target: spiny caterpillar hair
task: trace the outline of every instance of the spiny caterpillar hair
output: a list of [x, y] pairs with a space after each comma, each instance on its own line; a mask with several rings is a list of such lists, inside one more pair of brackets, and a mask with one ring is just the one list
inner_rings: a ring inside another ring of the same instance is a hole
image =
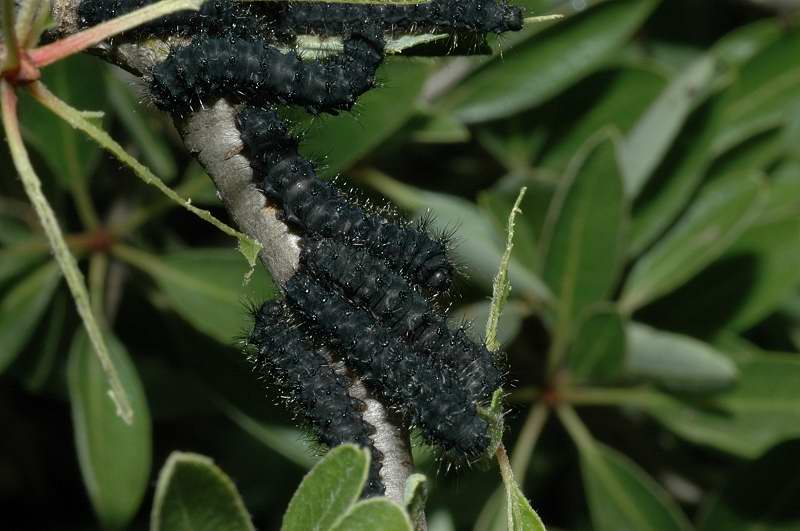
[[385, 32], [398, 33], [448, 33], [456, 31], [466, 31], [478, 33], [498, 33], [521, 30], [523, 23], [522, 10], [503, 1], [485, 0], [431, 0], [420, 4], [363, 4], [302, 2], [285, 4], [286, 13], [280, 21], [286, 31], [316, 33], [324, 35], [344, 35], [362, 30], [365, 26], [382, 28]]
[[[271, 4], [254, 7], [253, 4], [228, 0], [207, 0], [197, 11], [180, 11], [150, 22], [125, 34], [136, 37], [144, 35], [187, 33], [190, 29], [193, 33], [218, 34], [263, 35], [274, 32], [277, 20], [273, 14], [278, 8]], [[126, 14], [156, 2], [158, 0], [82, 0], [77, 9], [79, 27], [90, 27]]]
[[173, 50], [165, 60], [154, 68], [150, 85], [150, 94], [158, 108], [180, 115], [202, 108], [222, 97], [234, 97], [250, 103], [264, 101], [301, 105], [314, 114], [351, 109], [359, 96], [374, 85], [376, 71], [383, 58], [383, 46], [373, 40], [356, 35], [346, 41], [343, 54], [324, 60], [304, 62], [295, 52], [282, 52], [261, 38], [233, 36], [223, 37], [196, 37], [189, 45]]
[[326, 346], [316, 346], [303, 326], [283, 303], [275, 301], [267, 301], [254, 313], [254, 327], [247, 342], [251, 346], [249, 359], [259, 377], [269, 385], [277, 387], [281, 396], [286, 398], [294, 413], [314, 434], [319, 441], [330, 448], [350, 441], [368, 448], [372, 455], [368, 480], [364, 497], [382, 495], [385, 489], [379, 473], [383, 460], [383, 454], [376, 449], [371, 439], [374, 430], [363, 418], [364, 403], [348, 394], [349, 379], [336, 371], [332, 364], [332, 356]]
[[401, 277], [387, 267], [384, 263], [358, 248], [347, 246], [337, 241], [303, 238], [300, 259], [301, 266], [316, 278], [336, 285], [351, 302], [369, 311], [394, 335], [403, 337], [410, 348], [419, 356], [430, 358], [438, 365], [454, 371], [459, 377], [471, 400], [483, 403], [489, 400], [493, 392], [502, 386], [502, 373], [498, 368], [495, 361], [496, 356], [483, 345], [474, 342], [466, 335], [464, 326], [452, 331], [447, 325], [446, 318], [434, 310], [430, 303]]
[[377, 257], [385, 260], [391, 269], [401, 274], [414, 284], [435, 294], [447, 292], [452, 284], [454, 268], [449, 258], [449, 240], [445, 236], [433, 237], [428, 233], [426, 224], [401, 222], [372, 214], [346, 200], [334, 185], [318, 178], [312, 164], [299, 154], [297, 141], [274, 110], [246, 106], [239, 112], [237, 123], [247, 155], [265, 194], [280, 205], [285, 220], [312, 235], [339, 240], [353, 246], [364, 247]]
[[383, 398], [387, 404], [404, 416], [412, 427], [417, 428], [425, 439], [451, 455], [473, 459], [484, 455], [491, 441], [488, 423], [478, 414], [477, 405], [468, 395], [459, 377], [452, 371], [437, 365], [431, 357], [418, 355], [398, 341], [366, 311], [353, 306], [340, 293], [318, 281], [301, 269], [286, 284], [285, 291], [288, 302], [311, 323], [329, 336], [338, 352], [345, 356], [345, 363], [359, 374], [368, 388]]

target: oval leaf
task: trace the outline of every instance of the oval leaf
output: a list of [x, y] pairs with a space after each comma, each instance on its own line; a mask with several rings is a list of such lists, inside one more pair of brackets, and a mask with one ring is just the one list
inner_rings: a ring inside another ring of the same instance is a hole
[[343, 517], [358, 498], [366, 481], [370, 457], [368, 451], [347, 443], [333, 449], [306, 475], [292, 499], [284, 516], [281, 531], [328, 531], [338, 519]]
[[173, 452], [167, 460], [159, 475], [151, 518], [151, 531], [255, 531], [247, 511], [232, 480], [214, 464], [212, 460], [204, 456], [190, 453]]
[[123, 258], [152, 276], [177, 312], [200, 331], [226, 344], [233, 342], [247, 325], [245, 305], [248, 299], [259, 302], [273, 294], [273, 289], [264, 268], [258, 267], [248, 286], [243, 286], [243, 280], [248, 272], [248, 267], [237, 254], [228, 249], [216, 248], [179, 250], [159, 256], [150, 255], [137, 251], [126, 251]]
[[81, 329], [76, 335], [70, 349], [68, 364], [68, 383], [75, 437], [81, 473], [97, 516], [104, 526], [111, 528], [124, 527], [137, 513], [147, 488], [150, 475], [152, 445], [150, 416], [143, 388], [136, 369], [124, 347], [114, 336], [106, 334], [109, 355], [119, 374], [120, 381], [129, 399], [133, 412], [133, 422], [129, 426], [120, 418], [110, 397], [107, 380], [85, 332]]
[[331, 531], [371, 531], [375, 530], [388, 531], [412, 531], [412, 526], [404, 510], [397, 504], [387, 499], [373, 499], [360, 502], [352, 507], [331, 529]]
[[597, 531], [687, 531], [692, 528], [685, 516], [659, 484], [627, 457], [598, 443], [589, 448], [583, 448], [581, 452], [581, 468], [588, 500], [593, 527]]
[[489, 61], [458, 87], [446, 96], [443, 103], [454, 110], [456, 116], [465, 122], [471, 123], [510, 116], [544, 101], [604, 64], [605, 60], [621, 47], [643, 22], [658, 2], [651, 0], [611, 0], [597, 5], [577, 15], [537, 33], [511, 50]]
[[[448, 233], [456, 226], [459, 234], [469, 235], [462, 239], [456, 238], [455, 260], [466, 265], [469, 278], [487, 287], [491, 287], [505, 248], [505, 238], [474, 204], [459, 197], [425, 191], [393, 180], [385, 176], [371, 176], [370, 183], [396, 202], [423, 215], [429, 212], [435, 212], [432, 229]], [[516, 294], [531, 300], [547, 300], [550, 296], [548, 290], [534, 272], [524, 267], [512, 256], [509, 263], [508, 276]]]
[[613, 287], [619, 271], [624, 250], [624, 234], [627, 224], [627, 207], [624, 197], [622, 178], [617, 161], [615, 144], [609, 135], [603, 134], [591, 142], [573, 163], [570, 172], [553, 201], [545, 225], [542, 245], [544, 261], [543, 276], [557, 300], [558, 326], [568, 331], [576, 319], [588, 306], [606, 298]]
[[679, 286], [714, 260], [734, 243], [744, 230], [754, 222], [763, 208], [768, 189], [757, 177], [745, 177], [721, 180], [710, 184], [683, 218], [661, 241], [637, 262], [625, 286], [621, 304], [626, 311], [632, 311]]
[[[52, 173], [65, 188], [81, 185], [89, 178], [94, 170], [100, 157], [100, 147], [63, 120], [57, 119], [43, 106], [29, 98], [24, 98], [21, 102], [21, 116], [26, 140], [42, 155]], [[51, 65], [43, 71], [43, 82], [68, 103], [77, 108], [98, 111], [105, 110], [108, 106], [105, 97], [105, 87], [98, 69], [104, 67], [98, 59], [85, 54], [77, 54]]]
[[334, 176], [348, 169], [360, 159], [372, 151], [393, 134], [413, 115], [415, 107], [414, 103], [429, 72], [428, 65], [403, 60], [390, 61], [379, 70], [378, 75], [391, 80], [391, 84], [378, 91], [370, 91], [359, 99], [357, 116], [350, 113], [343, 113], [339, 116], [328, 118], [322, 123], [308, 131], [303, 140], [303, 152], [324, 159], [324, 166], [318, 170], [321, 176]]
[[734, 388], [717, 394], [712, 401], [693, 403], [675, 399], [664, 395], [645, 404], [647, 411], [668, 428], [690, 441], [714, 447], [733, 454], [748, 458], [755, 458], [775, 444], [782, 441], [800, 436], [800, 374], [800, 363], [795, 356], [761, 355], [756, 358], [738, 362], [740, 376]]
[[36, 326], [47, 308], [61, 277], [55, 262], [51, 262], [40, 268], [23, 279], [5, 294], [0, 302], [0, 374], [4, 371], [14, 360], [33, 334]]
[[609, 382], [617, 379], [623, 374], [625, 362], [626, 345], [625, 330], [625, 322], [619, 311], [612, 307], [602, 307], [590, 312], [582, 321], [565, 359], [566, 364], [573, 379], [577, 382]]
[[628, 351], [625, 364], [626, 372], [634, 376], [650, 379], [660, 384], [677, 390], [702, 391], [722, 388], [735, 382], [738, 372], [734, 363], [728, 358], [709, 345], [690, 337], [656, 330], [641, 324], [631, 323], [627, 329]]

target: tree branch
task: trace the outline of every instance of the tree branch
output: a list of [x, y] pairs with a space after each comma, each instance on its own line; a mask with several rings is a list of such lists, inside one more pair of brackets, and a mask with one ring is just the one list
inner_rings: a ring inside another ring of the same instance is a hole
[[[260, 257], [278, 285], [283, 286], [297, 269], [299, 258], [299, 236], [291, 232], [288, 226], [277, 219], [277, 211], [256, 188], [249, 162], [241, 155], [242, 143], [235, 122], [235, 110], [226, 100], [220, 100], [210, 108], [201, 110], [176, 123], [186, 147], [204, 167], [214, 182], [224, 205], [238, 228], [261, 243], [263, 247]], [[361, 381], [355, 379], [350, 394], [367, 404], [365, 418], [375, 429], [373, 443], [385, 455], [381, 473], [388, 497], [402, 503], [406, 481], [413, 468], [408, 434], [399, 421], [378, 401], [369, 396]], [[159, 41], [150, 39], [146, 44], [130, 43], [104, 44], [90, 51], [112, 63], [140, 77], [145, 76], [166, 54], [174, 40]], [[76, 11], [79, 0], [53, 0], [53, 12], [58, 38], [74, 33], [78, 29]]]

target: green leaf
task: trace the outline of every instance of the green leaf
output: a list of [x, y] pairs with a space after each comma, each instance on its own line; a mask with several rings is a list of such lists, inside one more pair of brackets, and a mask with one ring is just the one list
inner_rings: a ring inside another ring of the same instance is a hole
[[[387, 499], [378, 498], [362, 501], [356, 504], [331, 527], [330, 531], [372, 531], [376, 530], [387, 531], [412, 531], [411, 522], [403, 509], [395, 503]], [[320, 527], [315, 529], [329, 529]]]
[[737, 365], [740, 376], [734, 388], [717, 394], [708, 402], [687, 402], [663, 395], [644, 404], [647, 411], [668, 428], [689, 441], [709, 446], [747, 458], [755, 458], [776, 443], [800, 436], [800, 388], [797, 384], [800, 379], [800, 361], [794, 356], [783, 356], [772, 354], [741, 361]]
[[218, 406], [237, 426], [263, 444], [292, 462], [305, 469], [310, 469], [318, 460], [307, 444], [302, 444], [303, 433], [298, 429], [265, 423], [249, 415], [232, 403], [222, 398], [216, 400]]
[[357, 116], [350, 113], [343, 113], [336, 117], [326, 118], [324, 122], [316, 124], [303, 139], [303, 152], [324, 158], [324, 167], [319, 170], [320, 175], [330, 177], [345, 171], [362, 158], [373, 151], [400, 128], [415, 112], [414, 102], [429, 71], [427, 65], [406, 60], [390, 61], [379, 70], [378, 76], [393, 80], [382, 90], [369, 92], [359, 99]]
[[[325, 531], [331, 529], [336, 521], [345, 516], [348, 510], [358, 498], [366, 481], [370, 457], [368, 451], [348, 443], [333, 449], [306, 475], [292, 499], [284, 516], [281, 531], [305, 531], [314, 530]], [[353, 525], [359, 521], [355, 519]]]
[[129, 399], [133, 414], [132, 424], [126, 424], [117, 414], [115, 404], [109, 396], [108, 382], [85, 332], [81, 329], [75, 336], [70, 349], [68, 364], [68, 384], [76, 444], [82, 476], [96, 514], [105, 527], [116, 528], [126, 526], [136, 515], [149, 483], [152, 446], [150, 417], [143, 387], [136, 370], [124, 346], [113, 335], [105, 334], [110, 358], [119, 373], [120, 382]]
[[500, 446], [497, 452], [498, 461], [506, 493], [507, 525], [508, 531], [545, 531], [545, 527], [538, 515], [533, 509], [526, 497], [525, 497], [516, 481], [504, 447]]
[[622, 180], [616, 155], [616, 147], [612, 137], [604, 133], [591, 141], [575, 159], [548, 212], [542, 243], [542, 254], [544, 258], [543, 277], [557, 298], [558, 328], [567, 334], [576, 320], [587, 307], [606, 298], [610, 293], [618, 276], [624, 251], [625, 231], [627, 227], [627, 205], [624, 198]]
[[792, 28], [755, 55], [743, 66], [735, 83], [726, 93], [722, 105], [723, 109], [720, 120], [720, 134], [715, 145], [722, 146], [731, 145], [744, 135], [748, 136], [753, 131], [763, 130], [764, 127], [783, 122], [789, 114], [800, 102], [800, 66], [795, 59], [800, 48], [800, 30]]
[[577, 15], [538, 32], [506, 53], [486, 63], [459, 86], [444, 97], [442, 104], [453, 109], [457, 117], [468, 123], [484, 121], [510, 116], [545, 101], [592, 71], [601, 67], [631, 36], [655, 7], [658, 2], [649, 0], [612, 0], [596, 5]]
[[418, 473], [413, 473], [406, 481], [404, 496], [404, 504], [412, 522], [414, 523], [414, 530], [421, 531], [425, 529], [425, 507], [429, 496], [430, 490], [429, 482], [426, 476]]
[[579, 447], [581, 454], [581, 469], [588, 500], [593, 527], [597, 531], [687, 531], [692, 528], [685, 516], [658, 483], [632, 461], [625, 456], [608, 447], [595, 443], [591, 448]]
[[678, 224], [655, 246], [637, 262], [625, 285], [621, 305], [627, 311], [632, 311], [678, 287], [717, 258], [734, 243], [737, 239], [755, 220], [763, 209], [768, 190], [759, 178], [749, 176], [745, 178], [727, 179], [710, 184]]
[[31, 245], [31, 240], [0, 249], [0, 287], [7, 281], [27, 271], [34, 269], [38, 263], [45, 261], [48, 254], [46, 245], [43, 241], [41, 246]]
[[247, 323], [247, 318], [244, 304], [248, 299], [259, 302], [273, 295], [273, 288], [264, 269], [260, 268], [247, 286], [242, 285], [248, 268], [237, 255], [229, 250], [220, 248], [190, 249], [174, 251], [157, 257], [128, 248], [119, 256], [152, 276], [168, 299], [175, 311], [200, 331], [224, 343], [230, 343], [240, 336]]
[[22, 279], [4, 294], [0, 304], [0, 374], [13, 362], [32, 336], [52, 297], [61, 278], [60, 272], [55, 262], [49, 262]]
[[800, 506], [797, 502], [800, 497], [800, 459], [800, 441], [796, 440], [780, 445], [772, 449], [757, 461], [732, 474], [727, 478], [721, 491], [713, 496], [711, 503], [701, 520], [699, 527], [700, 531], [797, 531], [800, 527]]
[[63, 291], [56, 294], [49, 305], [50, 311], [47, 315], [43, 332], [36, 340], [34, 355], [22, 359], [21, 378], [27, 391], [34, 393], [42, 392], [46, 384], [50, 380], [61, 354], [61, 340], [67, 325], [68, 299], [67, 295]]
[[[164, 142], [164, 131], [155, 131], [153, 125], [148, 123], [149, 115], [148, 109], [138, 103], [138, 98], [134, 93], [130, 85], [122, 80], [118, 72], [106, 69], [103, 77], [109, 101], [115, 113], [141, 153], [142, 160], [159, 176], [166, 182], [171, 182], [177, 175], [177, 167], [168, 143]], [[162, 125], [162, 121], [155, 124]]]
[[745, 295], [731, 311], [728, 327], [734, 330], [745, 330], [754, 325], [776, 309], [800, 283], [800, 268], [796, 267], [800, 260], [800, 187], [795, 183], [777, 183], [771, 190], [769, 203], [760, 219], [740, 237], [721, 259], [736, 260], [745, 267], [736, 268], [730, 281], [745, 287]]
[[625, 320], [614, 306], [602, 305], [591, 309], [582, 320], [572, 343], [566, 355], [565, 362], [571, 376], [577, 382], [609, 382], [618, 379], [624, 372], [626, 351]]
[[622, 144], [621, 149], [621, 161], [624, 175], [626, 192], [629, 197], [637, 196], [656, 167], [667, 152], [688, 116], [708, 95], [713, 86], [712, 82], [717, 75], [718, 61], [711, 53], [698, 59], [670, 83], [670, 84], [644, 114]]
[[711, 161], [710, 150], [716, 130], [716, 124], [713, 118], [717, 100], [713, 98], [693, 113], [665, 156], [648, 181], [634, 203], [631, 242], [629, 248], [629, 255], [634, 256], [640, 253], [670, 226], [676, 216], [685, 209]]
[[705, 391], [723, 388], [734, 383], [739, 375], [735, 365], [730, 359], [707, 344], [687, 336], [657, 330], [641, 324], [631, 323], [627, 328], [628, 351], [625, 364], [625, 371], [632, 376], [649, 379], [672, 389], [687, 391]]
[[212, 460], [202, 455], [174, 451], [167, 460], [159, 475], [151, 517], [150, 531], [254, 531], [255, 529], [234, 484], [228, 476], [214, 464]]
[[[100, 148], [64, 121], [53, 118], [49, 111], [30, 98], [21, 99], [20, 112], [25, 138], [43, 157], [55, 177], [66, 189], [87, 180], [94, 171], [100, 156]], [[99, 60], [84, 54], [77, 54], [56, 63], [43, 70], [43, 83], [69, 103], [81, 109], [96, 111], [103, 111], [108, 108], [102, 76], [98, 75], [98, 69], [103, 67]]]
[[[613, 128], [627, 134], [640, 120], [642, 115], [665, 87], [666, 81], [663, 75], [652, 70], [629, 66], [603, 70], [587, 78], [552, 102], [546, 109], [553, 108], [552, 112], [546, 116], [546, 126], [552, 131], [536, 164], [536, 168], [545, 167], [555, 172], [565, 171], [571, 157], [593, 136], [603, 129]], [[591, 94], [591, 98], [587, 100], [587, 94]], [[538, 119], [532, 123], [539, 123]]]

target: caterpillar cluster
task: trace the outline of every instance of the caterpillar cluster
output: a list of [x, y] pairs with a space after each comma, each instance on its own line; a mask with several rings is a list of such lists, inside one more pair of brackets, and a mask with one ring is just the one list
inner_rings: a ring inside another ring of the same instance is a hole
[[256, 178], [267, 196], [281, 206], [284, 219], [302, 231], [320, 237], [337, 239], [353, 246], [366, 248], [374, 255], [386, 261], [393, 270], [403, 275], [410, 281], [436, 293], [446, 292], [452, 284], [454, 269], [447, 252], [448, 242], [445, 236], [434, 237], [429, 234], [425, 224], [402, 223], [369, 213], [348, 201], [333, 185], [318, 178], [312, 164], [298, 153], [298, 141], [292, 137], [287, 127], [274, 110], [256, 108], [247, 106], [239, 112], [237, 123]]
[[253, 331], [247, 341], [256, 347], [249, 356], [256, 372], [267, 384], [278, 388], [280, 394], [292, 407], [297, 418], [312, 431], [319, 441], [330, 448], [348, 442], [353, 442], [370, 449], [373, 456], [364, 495], [378, 495], [383, 493], [383, 485], [379, 473], [383, 455], [372, 445], [370, 437], [375, 430], [361, 417], [365, 406], [361, 401], [348, 395], [349, 378], [337, 371], [333, 363], [333, 356], [327, 346], [314, 340], [302, 323], [294, 319], [290, 310], [280, 301], [268, 301], [255, 314]]
[[[198, 11], [174, 14], [138, 29], [154, 33], [165, 31], [179, 31], [189, 27], [237, 29], [242, 26], [249, 27], [255, 10], [259, 20], [277, 36], [290, 37], [298, 34], [311, 33], [327, 36], [341, 36], [378, 28], [389, 34], [411, 32], [451, 33], [458, 31], [498, 34], [522, 29], [522, 11], [504, 1], [497, 2], [482, 0], [431, 0], [417, 4], [392, 4], [301, 2], [260, 3], [255, 5], [231, 0], [207, 0]], [[78, 22], [83, 27], [95, 25], [153, 3], [158, 0], [83, 0], [78, 7]]]
[[[364, 404], [347, 393], [350, 382], [341, 366], [359, 377], [370, 390], [426, 439], [454, 457], [473, 460], [486, 452], [491, 441], [490, 427], [479, 411], [504, 380], [496, 356], [467, 337], [464, 326], [452, 329], [436, 304], [452, 287], [454, 271], [446, 236], [432, 235], [425, 223], [411, 223], [370, 212], [352, 203], [331, 183], [319, 179], [312, 163], [299, 154], [299, 143], [273, 107], [275, 103], [300, 105], [313, 114], [351, 109], [359, 96], [374, 85], [375, 74], [384, 57], [384, 40], [387, 34], [418, 31], [496, 33], [521, 29], [522, 12], [500, 0], [434, 0], [418, 5], [399, 5], [284, 2], [248, 7], [232, 0], [208, 0], [198, 12], [179, 13], [149, 24], [143, 31], [193, 35], [189, 44], [176, 48], [151, 72], [149, 94], [158, 107], [180, 117], [224, 97], [242, 105], [236, 121], [255, 178], [266, 197], [280, 208], [282, 218], [302, 236], [299, 268], [284, 286], [284, 300], [266, 302], [255, 312], [253, 330], [249, 336], [250, 360], [261, 378], [269, 381], [292, 406], [296, 417], [327, 447], [353, 441], [369, 448], [374, 458], [365, 495], [379, 495], [385, 490], [380, 474], [383, 456], [372, 443], [373, 429], [363, 417]], [[308, 62], [276, 45], [304, 33], [343, 37], [344, 51], [339, 56]], [[81, 0], [79, 15], [82, 25], [93, 25], [148, 4], [155, 0]]]

